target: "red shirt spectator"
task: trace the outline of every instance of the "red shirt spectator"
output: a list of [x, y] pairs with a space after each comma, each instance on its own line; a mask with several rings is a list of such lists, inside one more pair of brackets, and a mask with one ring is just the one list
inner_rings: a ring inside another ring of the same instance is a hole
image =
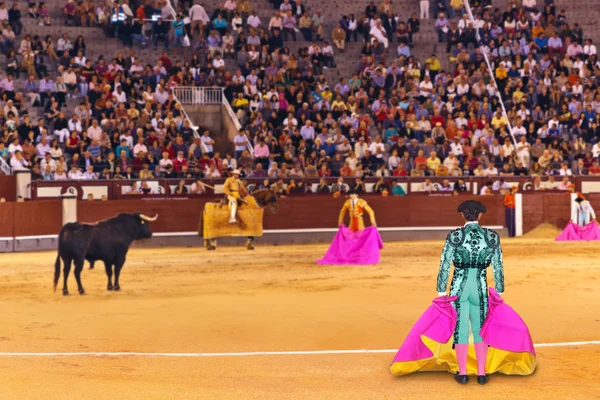
[[168, 157], [169, 159], [173, 159], [175, 156], [175, 151], [172, 147], [170, 141], [167, 145], [162, 147], [161, 152], [167, 152], [169, 156]]
[[174, 160], [173, 161], [173, 165], [176, 172], [181, 172], [183, 166], [186, 165], [187, 165], [187, 158], [186, 160], [183, 156], [183, 152], [179, 152], [178, 155], [178, 157]]
[[441, 123], [442, 127], [445, 127], [446, 125], [446, 119], [441, 115], [435, 115], [431, 117], [431, 124], [434, 128], [438, 122]]

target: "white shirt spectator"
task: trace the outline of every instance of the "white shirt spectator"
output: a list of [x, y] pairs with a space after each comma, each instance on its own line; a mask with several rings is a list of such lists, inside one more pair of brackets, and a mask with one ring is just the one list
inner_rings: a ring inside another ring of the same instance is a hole
[[321, 52], [322, 50], [323, 55], [330, 56], [332, 56], [334, 53], [333, 48], [330, 44], [326, 44], [326, 45], [322, 47]]
[[16, 156], [13, 156], [10, 161], [10, 165], [12, 169], [17, 170], [23, 170], [28, 169], [27, 164], [27, 163], [23, 158], [19, 159], [18, 160]]
[[75, 170], [76, 171], [71, 170], [68, 172], [68, 176], [69, 180], [79, 180], [83, 179], [83, 175], [81, 171], [79, 169]]
[[397, 167], [399, 163], [400, 159], [398, 156], [390, 156], [388, 159], [388, 169], [391, 170], [395, 170]]
[[98, 125], [96, 128], [92, 125], [87, 129], [88, 137], [92, 140], [100, 141], [102, 137], [102, 128]]
[[199, 186], [197, 182], [194, 182], [191, 186], [191, 192], [195, 194], [201, 194], [206, 193], [206, 188], [201, 183]]
[[168, 159], [169, 158], [165, 159], [164, 158], [159, 161], [160, 172], [166, 172], [167, 168], [167, 166], [169, 166], [173, 167], [173, 163], [172, 160]]
[[515, 149], [512, 143], [507, 143], [502, 146], [504, 157], [510, 157], [513, 153], [515, 150]]
[[427, 81], [423, 80], [419, 85], [420, 93], [419, 91], [420, 96], [429, 97], [433, 88], [433, 84], [431, 81]]
[[126, 103], [127, 101], [127, 97], [125, 92], [123, 91], [120, 92], [120, 93], [116, 90], [111, 94], [116, 98], [118, 104], [119, 103]]
[[520, 142], [517, 145], [517, 157], [521, 158], [521, 160], [524, 160], [529, 158], [531, 145], [527, 142], [524, 143]]
[[36, 146], [36, 153], [39, 159], [40, 159], [44, 158], [46, 153], [49, 153], [51, 148], [47, 143], [45, 144], [44, 144], [40, 142]]
[[512, 129], [513, 135], [517, 138], [519, 138], [521, 136], [525, 136], [527, 133], [526, 128], [522, 126], [513, 126]]
[[374, 141], [369, 145], [369, 152], [376, 157], [376, 158], [381, 159], [383, 158], [383, 154], [385, 150], [384, 142], [380, 142], [378, 143]]
[[58, 51], [63, 52], [67, 50], [71, 50], [72, 49], [72, 45], [70, 40], [69, 39], [65, 39], [61, 37], [57, 42], [57, 49]]
[[464, 154], [462, 144], [459, 142], [453, 142], [451, 143], [450, 144], [450, 149], [451, 153], [458, 157], [463, 155]]
[[131, 135], [127, 135], [123, 134], [121, 136], [120, 134], [119, 140], [120, 142], [124, 140], [128, 141], [127, 142], [127, 146], [131, 149], [132, 149], [134, 145], [133, 142], [133, 138]]
[[583, 53], [588, 56], [594, 55], [597, 54], [597, 49], [595, 45], [591, 44], [589, 45], [585, 45], [583, 48]]
[[[595, 144], [594, 145], [592, 148], [593, 157], [596, 158], [598, 158], [600, 155], [600, 142]], [[10, 145], [9, 147], [9, 153], [10, 151]]]
[[572, 171], [570, 169], [566, 168], [561, 168], [559, 171], [560, 176], [572, 176]]
[[164, 90], [159, 90], [159, 87], [161, 86], [158, 86], [154, 94], [155, 96], [156, 101], [161, 104], [165, 104], [168, 99], [168, 93]]
[[247, 144], [248, 140], [246, 136], [244, 135], [237, 135], [234, 137], [235, 151], [243, 151], [247, 149]]
[[206, 177], [209, 178], [217, 178], [221, 177], [221, 175], [218, 170], [219, 169], [213, 168], [209, 168], [209, 169], [206, 173]]
[[[8, 151], [10, 155], [12, 155], [17, 151], [18, 151], [22, 152], [23, 150], [21, 144], [15, 145], [11, 143], [8, 147]], [[597, 146], [596, 144], [595, 146]]]
[[82, 175], [82, 180], [92, 180], [97, 179], [97, 175], [93, 172], [87, 171]]
[[207, 152], [211, 153], [213, 150], [214, 140], [208, 136], [204, 136], [204, 134], [201, 138], [201, 140], [204, 144], [206, 146]]
[[223, 59], [221, 58], [215, 58], [212, 63], [214, 68], [217, 69], [223, 68], [225, 65], [225, 63]]
[[41, 161], [40, 166], [41, 170], [44, 171], [45, 171], [47, 166], [51, 166], [50, 167], [53, 173], [54, 172], [56, 171], [56, 161], [53, 159], [51, 157], [49, 161], [45, 158]]
[[[82, 126], [80, 121], [79, 120], [75, 121], [71, 118], [68, 123], [68, 127], [70, 132], [77, 131], [75, 132], [81, 133], [82, 131]], [[98, 140], [100, 139], [94, 138], [90, 135], [90, 129], [94, 127], [90, 126], [90, 128], [88, 128], [88, 136], [89, 138]], [[100, 137], [101, 135], [102, 130], [100, 128]]]
[[290, 121], [292, 123], [293, 127], [297, 127], [298, 123], [296, 118], [292, 117], [292, 119], [287, 118], [283, 121], [283, 125], [287, 127]]
[[370, 30], [369, 34], [374, 37], [380, 42], [382, 43], [387, 42], [387, 39], [384, 32], [385, 32], [383, 28], [377, 27], [377, 25], [374, 25]]
[[134, 146], [133, 151], [134, 155], [136, 155], [141, 152], [145, 154], [146, 153], [148, 152], [147, 146], [146, 145], [142, 143], [142, 144], [139, 143]]
[[[450, 171], [452, 171], [457, 168], [459, 164], [459, 160], [455, 157], [451, 158], [450, 157], [446, 157], [443, 163], [444, 166]], [[455, 153], [450, 153], [453, 154]]]
[[136, 61], [129, 69], [130, 74], [133, 74], [139, 72], [141, 72], [145, 69]]
[[197, 4], [196, 4], [190, 8], [189, 13], [189, 18], [193, 21], [201, 21], [205, 24], [207, 24], [211, 21], [205, 10], [201, 5]]
[[236, 170], [237, 168], [237, 161], [233, 158], [229, 159], [224, 159], [222, 165], [223, 165], [223, 169], [231, 168], [232, 170]]
[[510, 189], [510, 185], [506, 182], [501, 183], [500, 180], [498, 180], [494, 182], [492, 186], [492, 190], [497, 191]]
[[261, 26], [261, 22], [260, 18], [256, 15], [250, 15], [247, 20], [248, 27], [249, 26], [255, 28], [257, 28]]
[[354, 152], [358, 158], [360, 158], [364, 157], [365, 150], [366, 151], [367, 151], [369, 147], [368, 146], [365, 142], [359, 142], [356, 142], [354, 148]]
[[497, 176], [498, 174], [498, 170], [494, 166], [490, 164], [485, 170], [484, 168], [484, 176]]
[[431, 183], [424, 182], [421, 187], [421, 191], [424, 192], [432, 192], [436, 191], [436, 190], [435, 186]]

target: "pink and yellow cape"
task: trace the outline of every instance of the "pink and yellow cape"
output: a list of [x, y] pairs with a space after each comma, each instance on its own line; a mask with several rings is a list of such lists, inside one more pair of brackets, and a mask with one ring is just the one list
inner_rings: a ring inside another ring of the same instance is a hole
[[[455, 352], [452, 347], [452, 338], [456, 323], [456, 311], [450, 302], [456, 301], [455, 297], [439, 297], [433, 300], [433, 304], [425, 311], [413, 327], [390, 365], [390, 372], [397, 377], [420, 371], [447, 371], [453, 373], [459, 372]], [[518, 314], [498, 295], [494, 289], [489, 288], [489, 311], [480, 333], [485, 343], [489, 345], [486, 367], [486, 373], [491, 374], [497, 372], [509, 375], [531, 375], [536, 367], [535, 349], [527, 326]], [[470, 343], [467, 364], [468, 375], [477, 375], [477, 364], [473, 345]]]
[[376, 227], [372, 226], [368, 227], [363, 230], [353, 231], [342, 224], [339, 229], [324, 257], [316, 262], [319, 264], [330, 265], [357, 265], [378, 264], [380, 260], [380, 251], [383, 247], [383, 242]]
[[600, 240], [600, 227], [597, 222], [593, 221], [584, 226], [580, 226], [570, 221], [567, 227], [554, 239], [557, 241], [596, 241]]

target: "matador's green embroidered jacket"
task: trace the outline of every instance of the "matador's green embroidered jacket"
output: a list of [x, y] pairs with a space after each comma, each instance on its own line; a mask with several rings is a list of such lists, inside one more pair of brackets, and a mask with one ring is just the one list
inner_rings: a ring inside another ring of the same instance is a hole
[[[488, 306], [487, 268], [491, 263], [493, 268], [495, 289], [500, 294], [504, 292], [504, 277], [502, 256], [499, 235], [492, 230], [482, 227], [477, 223], [468, 223], [463, 227], [452, 231], [448, 234], [442, 255], [437, 281], [437, 290], [440, 294], [446, 292], [450, 268], [453, 262], [455, 268], [450, 287], [450, 296], [461, 296], [467, 279], [467, 270], [473, 268], [478, 269], [477, 283], [480, 302], [480, 320], [483, 325], [487, 314]], [[460, 314], [460, 302], [455, 301], [456, 314]], [[458, 329], [455, 329], [455, 344], [457, 339]]]

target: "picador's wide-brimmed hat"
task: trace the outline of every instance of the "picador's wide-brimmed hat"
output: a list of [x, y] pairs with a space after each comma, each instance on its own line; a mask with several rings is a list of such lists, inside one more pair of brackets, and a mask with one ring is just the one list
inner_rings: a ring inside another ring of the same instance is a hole
[[463, 202], [458, 206], [457, 211], [462, 213], [463, 211], [472, 210], [482, 213], [486, 213], [487, 209], [483, 203], [473, 200], [468, 200]]

